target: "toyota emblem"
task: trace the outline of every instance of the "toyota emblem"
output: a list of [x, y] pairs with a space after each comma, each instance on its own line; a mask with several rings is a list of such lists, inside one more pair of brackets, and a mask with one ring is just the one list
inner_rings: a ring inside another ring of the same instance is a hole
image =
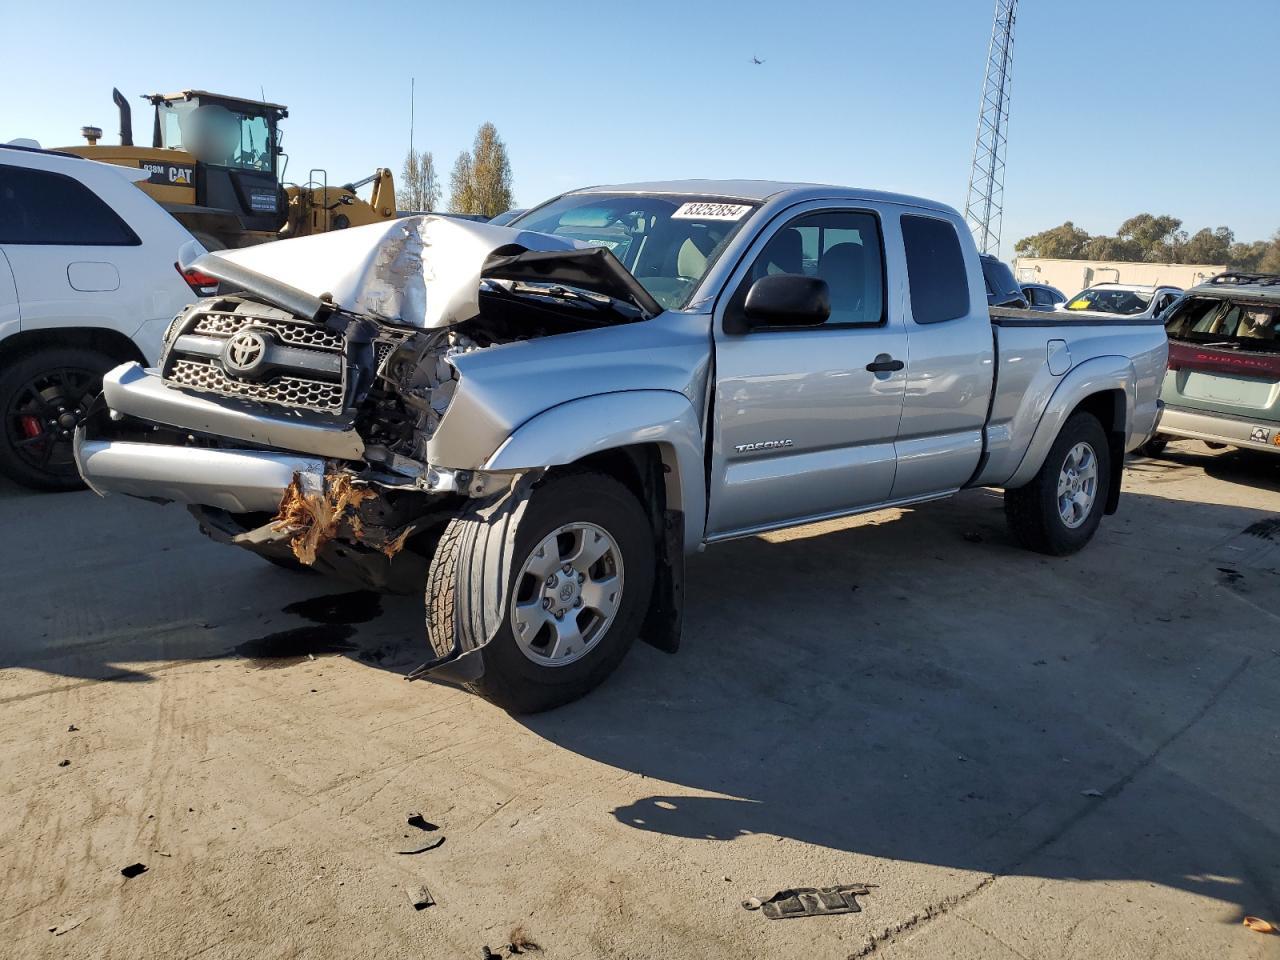
[[266, 342], [261, 335], [251, 330], [243, 330], [232, 337], [225, 348], [223, 357], [224, 365], [233, 372], [241, 374], [250, 373], [262, 363], [266, 353]]

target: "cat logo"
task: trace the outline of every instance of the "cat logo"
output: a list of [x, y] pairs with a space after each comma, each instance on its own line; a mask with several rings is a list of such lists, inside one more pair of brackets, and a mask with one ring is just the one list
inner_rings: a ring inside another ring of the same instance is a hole
[[144, 162], [140, 167], [149, 174], [147, 183], [176, 186], [189, 186], [193, 183], [194, 175], [194, 169], [189, 166], [157, 162]]

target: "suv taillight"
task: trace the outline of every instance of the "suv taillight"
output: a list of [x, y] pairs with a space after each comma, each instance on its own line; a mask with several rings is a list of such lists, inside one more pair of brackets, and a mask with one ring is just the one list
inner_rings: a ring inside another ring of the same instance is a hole
[[216, 278], [192, 268], [184, 269], [176, 262], [175, 267], [193, 292], [201, 296], [212, 296], [217, 294], [219, 282]]

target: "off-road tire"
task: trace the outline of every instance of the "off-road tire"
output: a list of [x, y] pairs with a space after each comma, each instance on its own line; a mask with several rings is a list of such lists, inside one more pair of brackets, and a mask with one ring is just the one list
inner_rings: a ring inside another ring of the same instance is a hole
[[[655, 553], [653, 533], [645, 513], [637, 499], [622, 483], [604, 474], [583, 471], [555, 476], [535, 488], [515, 531], [515, 552], [502, 567], [507, 580], [501, 617], [492, 640], [478, 652], [484, 663], [482, 676], [465, 687], [511, 713], [538, 713], [576, 700], [603, 682], [621, 662], [640, 630], [650, 602], [654, 576]], [[516, 577], [531, 551], [552, 531], [576, 521], [599, 525], [613, 537], [621, 551], [624, 570], [623, 597], [612, 622], [594, 646], [578, 660], [561, 666], [547, 666], [534, 662], [519, 649], [514, 638], [510, 612]], [[483, 549], [486, 538], [485, 521], [469, 514], [451, 521], [438, 542], [429, 570], [426, 594], [427, 624], [430, 641], [438, 656], [453, 650], [456, 641], [465, 651], [486, 638], [465, 636], [472, 626], [469, 618], [458, 615], [459, 592], [470, 579], [463, 571], [473, 569], [471, 551]]]
[[[18, 440], [15, 425], [9, 422], [9, 409], [17, 394], [40, 375], [55, 370], [69, 370], [82, 371], [90, 375], [92, 386], [83, 393], [85, 410], [101, 390], [101, 376], [120, 363], [119, 359], [97, 350], [85, 347], [51, 347], [39, 348], [13, 358], [0, 371], [0, 472], [19, 484], [36, 490], [59, 492], [83, 489], [84, 483], [73, 461], [51, 468], [43, 469], [29, 462], [13, 444]], [[60, 456], [69, 451], [69, 441], [60, 441], [55, 453]]]
[[[1004, 502], [1007, 521], [1016, 541], [1030, 550], [1054, 556], [1070, 555], [1082, 549], [1093, 536], [1101, 520], [1109, 494], [1111, 481], [1111, 453], [1107, 436], [1100, 423], [1092, 414], [1081, 411], [1072, 415], [1063, 426], [1037, 474], [1025, 486], [1005, 491]], [[1097, 485], [1090, 512], [1082, 524], [1075, 528], [1068, 527], [1059, 513], [1057, 494], [1058, 481], [1068, 454], [1077, 443], [1086, 442], [1091, 446], [1097, 459]]]

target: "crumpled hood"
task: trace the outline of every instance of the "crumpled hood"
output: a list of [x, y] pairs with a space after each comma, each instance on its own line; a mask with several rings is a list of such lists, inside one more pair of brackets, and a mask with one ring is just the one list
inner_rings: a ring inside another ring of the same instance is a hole
[[216, 253], [212, 255], [318, 297], [326, 294], [341, 308], [427, 329], [440, 328], [471, 319], [479, 313], [480, 274], [486, 260], [494, 251], [517, 247], [533, 251], [575, 250], [585, 245], [569, 239], [507, 227], [429, 215], [417, 215], [380, 223]]

